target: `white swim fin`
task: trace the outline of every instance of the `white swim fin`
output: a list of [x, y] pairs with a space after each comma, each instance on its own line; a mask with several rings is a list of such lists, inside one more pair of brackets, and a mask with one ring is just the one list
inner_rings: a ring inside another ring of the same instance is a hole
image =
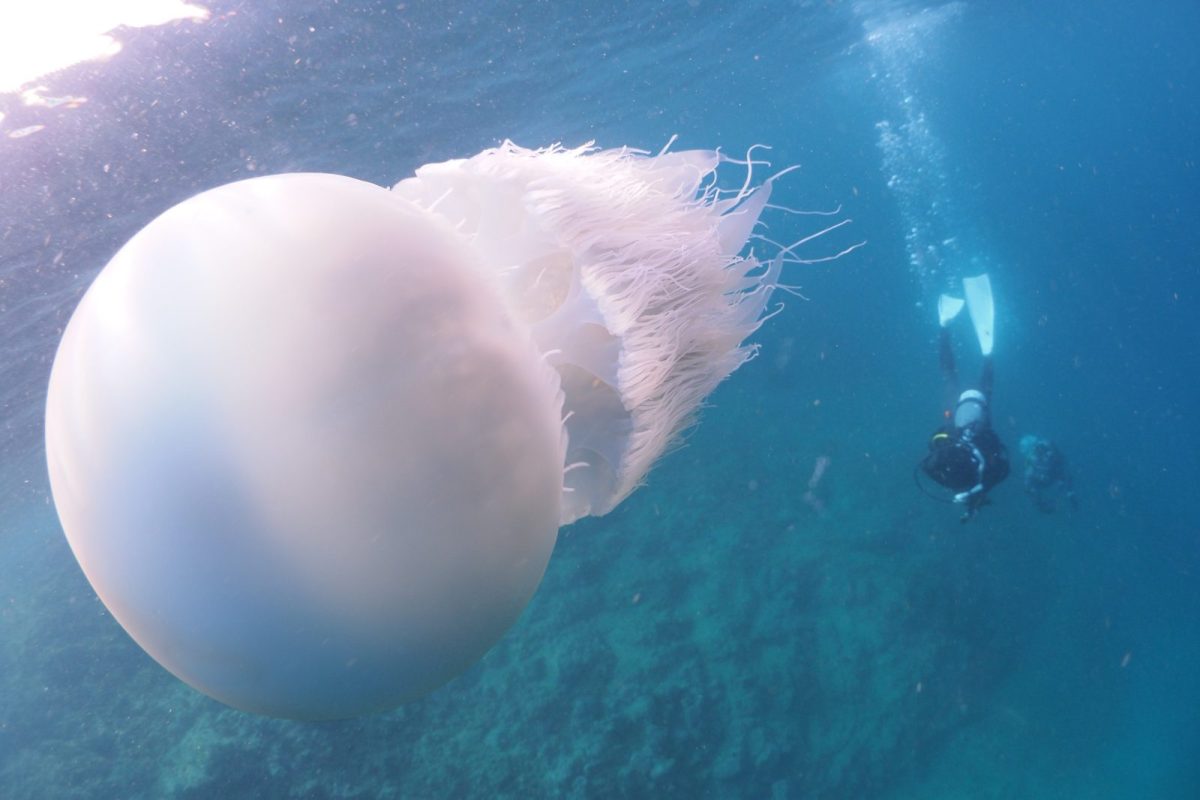
[[979, 276], [964, 278], [962, 282], [968, 310], [974, 326], [983, 356], [990, 356], [993, 348], [994, 332], [994, 307], [989, 275], [984, 273]]
[[944, 328], [958, 315], [964, 304], [964, 300], [947, 294], [943, 294], [939, 296], [938, 303], [939, 325]]

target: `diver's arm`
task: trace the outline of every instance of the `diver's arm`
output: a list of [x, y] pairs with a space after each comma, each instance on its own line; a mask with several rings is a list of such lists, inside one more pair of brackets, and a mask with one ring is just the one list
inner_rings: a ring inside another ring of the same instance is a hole
[[980, 505], [982, 505], [985, 492], [985, 460], [979, 449], [974, 443], [966, 442], [973, 452], [974, 457], [973, 461], [977, 465], [976, 484], [970, 488], [953, 496], [953, 502], [967, 505], [967, 510], [963, 521], [973, 515]]
[[1074, 489], [1072, 475], [1066, 460], [1060, 450], [1059, 457], [1061, 460], [1061, 480], [1064, 487], [1067, 499], [1073, 510], [1078, 510], [1078, 500]]

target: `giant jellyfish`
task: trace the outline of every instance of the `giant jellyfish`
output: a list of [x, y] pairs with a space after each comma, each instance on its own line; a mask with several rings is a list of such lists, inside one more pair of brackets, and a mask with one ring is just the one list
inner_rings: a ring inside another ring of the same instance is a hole
[[772, 187], [750, 183], [726, 192], [714, 180], [722, 156], [708, 150], [649, 155], [626, 149], [525, 149], [509, 143], [467, 159], [425, 166], [390, 190], [340, 175], [298, 173], [248, 179], [203, 192], [166, 211], [133, 237], [99, 273], [64, 331], [50, 377], [45, 440], [53, 497], [69, 543], [90, 583], [117, 620], [152, 657], [188, 684], [238, 709], [291, 718], [335, 718], [386, 709], [434, 689], [474, 663], [516, 621], [541, 579], [561, 524], [610, 511], [634, 490], [714, 387], [755, 353], [744, 341], [759, 325], [788, 252], [760, 262], [746, 246]]

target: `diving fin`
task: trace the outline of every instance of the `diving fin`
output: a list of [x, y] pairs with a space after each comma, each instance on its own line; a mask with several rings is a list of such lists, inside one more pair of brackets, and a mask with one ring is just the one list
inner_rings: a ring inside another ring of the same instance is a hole
[[994, 307], [989, 275], [984, 273], [978, 276], [963, 278], [962, 282], [968, 310], [974, 326], [983, 356], [990, 356], [993, 349], [994, 327]]
[[943, 294], [939, 296], [938, 303], [939, 325], [944, 328], [958, 315], [964, 304], [964, 300], [947, 294]]

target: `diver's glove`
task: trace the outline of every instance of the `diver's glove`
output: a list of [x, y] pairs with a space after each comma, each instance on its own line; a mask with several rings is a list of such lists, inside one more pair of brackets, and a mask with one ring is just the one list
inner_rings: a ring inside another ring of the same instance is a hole
[[966, 523], [975, 516], [980, 508], [989, 502], [985, 494], [980, 491], [974, 490], [966, 492], [962, 492], [954, 496], [954, 503], [963, 503], [966, 507], [963, 514], [960, 518], [960, 523]]

